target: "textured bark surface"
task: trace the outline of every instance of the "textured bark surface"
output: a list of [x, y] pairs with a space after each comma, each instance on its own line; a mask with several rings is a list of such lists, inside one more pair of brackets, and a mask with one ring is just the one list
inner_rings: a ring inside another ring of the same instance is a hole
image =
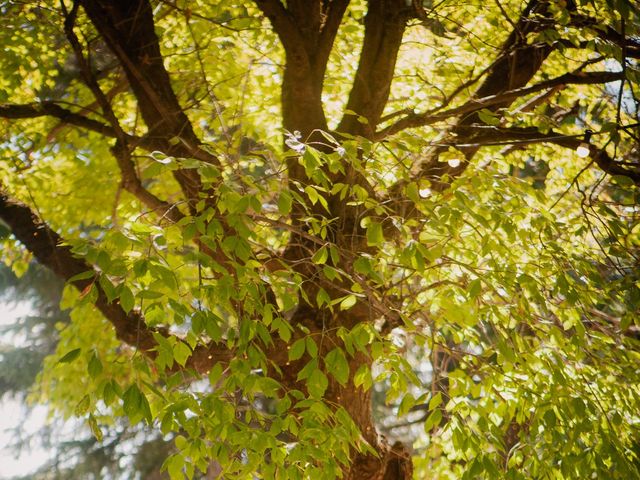
[[[321, 97], [327, 61], [339, 23], [348, 1], [322, 1], [288, 2], [286, 7], [277, 0], [258, 0], [258, 4], [269, 19], [284, 46], [286, 57], [282, 94], [283, 127], [290, 132], [300, 132], [304, 140], [313, 140], [314, 132], [328, 129]], [[372, 138], [389, 96], [397, 55], [409, 15], [405, 2], [398, 0], [371, 1], [365, 21], [365, 33], [359, 64], [347, 108], [369, 119], [366, 127], [352, 115], [345, 115], [337, 131]], [[350, 382], [344, 387], [331, 380], [325, 396], [329, 402], [344, 407], [378, 455], [364, 454], [354, 451], [352, 463], [344, 472], [345, 478], [351, 480], [403, 480], [411, 478], [412, 464], [407, 449], [401, 445], [387, 445], [377, 432], [372, 417], [370, 392], [357, 388]], [[314, 213], [331, 218], [340, 218], [340, 225], [328, 237], [341, 252], [367, 252], [364, 230], [359, 225], [361, 207], [347, 207], [341, 198], [328, 196], [329, 213], [318, 204]], [[345, 315], [330, 316], [299, 298], [300, 306], [291, 320], [293, 324], [300, 323], [313, 332], [334, 331], [339, 326], [350, 328], [359, 323], [373, 321], [371, 305], [361, 301]], [[285, 252], [285, 260], [305, 278], [322, 278], [316, 266], [303, 260], [317, 247], [305, 237], [294, 233]], [[305, 293], [307, 298], [314, 299], [320, 286], [335, 298], [349, 287], [338, 282], [306, 282]], [[359, 185], [372, 192], [366, 179], [346, 165], [346, 174], [332, 174], [333, 181]], [[294, 157], [288, 164], [289, 182], [310, 183], [303, 168]], [[295, 381], [300, 364], [282, 366], [288, 387], [301, 388]], [[350, 373], [354, 374], [363, 363], [371, 367], [371, 360], [364, 354], [350, 359]], [[307, 213], [295, 209], [292, 216], [294, 231], [305, 228], [301, 220]], [[345, 256], [339, 268], [350, 271], [350, 260]], [[336, 338], [325, 344], [341, 345], [340, 340]]]

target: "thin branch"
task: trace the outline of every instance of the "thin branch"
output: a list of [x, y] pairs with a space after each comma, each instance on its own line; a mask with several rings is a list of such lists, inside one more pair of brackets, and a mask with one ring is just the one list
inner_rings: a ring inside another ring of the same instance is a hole
[[599, 38], [612, 43], [622, 48], [626, 49], [626, 58], [640, 59], [640, 42], [637, 38], [628, 37], [611, 26], [603, 26], [602, 21], [599, 19], [576, 13], [572, 13], [570, 17], [572, 26], [578, 28], [586, 28], [590, 30]]
[[[48, 101], [25, 104], [0, 104], [0, 118], [11, 119], [28, 119], [49, 116], [57, 119], [65, 124], [79, 127], [112, 138], [117, 138], [116, 133], [112, 127], [103, 123], [67, 109], [54, 102]], [[182, 158], [190, 158], [190, 151], [183, 145], [179, 144], [168, 149], [165, 143], [149, 136], [136, 136], [125, 133], [126, 143], [132, 147], [139, 147], [149, 152], [159, 151], [169, 156], [174, 156]]]
[[[116, 135], [112, 127], [87, 117], [64, 108], [54, 102], [44, 101], [44, 102], [25, 104], [0, 104], [0, 118], [13, 119], [25, 119], [49, 116], [56, 118], [67, 124], [77, 126], [115, 139]], [[129, 138], [140, 144], [143, 140], [141, 137], [133, 137], [129, 136]]]
[[[551, 131], [546, 133], [542, 133], [533, 128], [499, 128], [492, 131], [483, 136], [476, 136], [473, 141], [479, 146], [483, 146], [483, 139], [488, 141], [485, 145], [492, 142], [499, 142], [516, 141], [520, 144], [550, 143], [574, 150], [582, 144], [582, 135], [563, 135], [557, 132]], [[610, 175], [617, 175], [624, 176], [633, 181], [635, 185], [640, 186], [640, 165], [634, 170], [624, 167], [621, 163], [617, 162], [603, 149], [592, 144], [588, 147], [590, 151], [589, 155], [600, 169]]]
[[129, 147], [118, 141], [115, 146], [111, 148], [111, 152], [116, 159], [121, 171], [122, 183], [123, 188], [137, 198], [146, 206], [152, 210], [161, 218], [166, 218], [176, 223], [185, 217], [178, 208], [176, 204], [172, 204], [161, 199], [149, 191], [143, 186], [141, 181], [137, 174], [134, 162], [132, 161], [131, 154]]
[[122, 65], [124, 69], [134, 94], [138, 100], [140, 111], [151, 133], [160, 137], [169, 139], [177, 137], [194, 148], [198, 145], [198, 140], [188, 119], [179, 104], [171, 83], [169, 75], [163, 64], [158, 38], [156, 34], [151, 6], [147, 0], [119, 1], [108, 2], [104, 0], [80, 0], [89, 18]]
[[395, 123], [383, 129], [376, 134], [376, 140], [380, 140], [406, 129], [424, 126], [448, 119], [472, 113], [482, 109], [513, 102], [515, 100], [537, 92], [569, 85], [603, 84], [618, 81], [624, 78], [624, 72], [599, 71], [595, 72], [578, 72], [568, 73], [552, 79], [547, 80], [531, 86], [507, 91], [477, 99], [470, 100], [464, 104], [438, 113], [428, 114], [410, 114], [402, 118]]

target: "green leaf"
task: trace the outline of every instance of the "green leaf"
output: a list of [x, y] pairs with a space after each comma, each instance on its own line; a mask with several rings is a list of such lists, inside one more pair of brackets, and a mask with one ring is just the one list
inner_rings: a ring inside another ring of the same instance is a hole
[[87, 421], [91, 431], [94, 436], [98, 442], [102, 442], [103, 436], [102, 432], [93, 414], [90, 414], [88, 419]]
[[329, 295], [324, 288], [320, 287], [318, 290], [316, 297], [316, 302], [318, 306], [318, 307], [322, 307], [324, 305], [331, 305], [331, 299]]
[[326, 376], [320, 369], [317, 368], [312, 371], [307, 380], [307, 387], [310, 395], [315, 398], [321, 398], [326, 390], [328, 386], [328, 380]]
[[329, 352], [325, 358], [326, 371], [329, 373], [343, 386], [347, 384], [349, 377], [349, 367], [347, 359], [342, 349], [339, 348], [335, 348]]
[[366, 230], [367, 246], [377, 246], [381, 245], [384, 241], [383, 229], [381, 224], [373, 221], [371, 221], [367, 226]]
[[89, 395], [85, 395], [78, 403], [75, 408], [74, 413], [76, 416], [80, 417], [84, 415], [88, 412], [90, 405], [90, 399]]
[[327, 247], [326, 246], [322, 246], [319, 250], [316, 251], [312, 257], [312, 262], [316, 264], [324, 264], [328, 258], [329, 252]]
[[174, 442], [178, 450], [184, 450], [188, 447], [188, 443], [186, 438], [185, 437], [181, 435], [177, 435], [174, 440]]
[[133, 266], [133, 270], [136, 277], [141, 277], [145, 275], [148, 269], [148, 262], [146, 259], [142, 259], [135, 262]]
[[120, 294], [120, 303], [124, 311], [128, 313], [132, 310], [135, 304], [135, 299], [131, 291], [128, 287], [123, 285]]
[[314, 370], [318, 369], [318, 362], [317, 358], [314, 358], [306, 364], [298, 373], [297, 378], [298, 381], [303, 380], [308, 378]]
[[221, 378], [223, 373], [223, 368], [221, 364], [220, 363], [216, 363], [211, 369], [208, 376], [210, 384], [212, 385], [216, 385]]
[[73, 276], [66, 281], [69, 283], [73, 283], [79, 280], [82, 280], [96, 277], [97, 274], [95, 270], [89, 270], [84, 272], [83, 272]]
[[357, 303], [357, 299], [356, 295], [350, 294], [343, 298], [340, 303], [340, 309], [343, 310], [347, 310], [351, 308]]
[[100, 250], [97, 256], [96, 263], [102, 272], [106, 272], [108, 271], [111, 264], [111, 259], [109, 255], [106, 251], [102, 250]]
[[288, 352], [288, 357], [289, 361], [294, 361], [299, 359], [303, 356], [305, 349], [305, 340], [306, 339], [302, 338], [295, 341], [291, 346]]
[[115, 385], [115, 384], [112, 380], [107, 382], [104, 386], [102, 396], [103, 402], [104, 400], [105, 405], [110, 406], [115, 399], [117, 395], [117, 391]]
[[191, 355], [192, 351], [186, 343], [182, 341], [178, 341], [173, 348], [173, 356], [175, 360], [179, 365], [184, 366]]
[[100, 360], [95, 352], [92, 355], [90, 360], [88, 364], [88, 373], [92, 378], [96, 378], [103, 370], [103, 366]]
[[161, 470], [165, 471], [168, 473], [171, 480], [184, 480], [185, 476], [184, 477], [183, 469], [185, 465], [185, 461], [183, 456], [179, 454], [175, 454], [167, 458], [163, 464]]
[[552, 429], [556, 426], [556, 416], [553, 410], [552, 409], [548, 409], [544, 414], [544, 418], [547, 429], [551, 430]]
[[154, 151], [150, 153], [150, 157], [157, 162], [163, 165], [169, 165], [176, 160], [175, 159], [175, 158], [166, 155], [162, 152], [158, 151]]
[[151, 415], [150, 406], [146, 397], [136, 384], [132, 384], [123, 394], [123, 411], [129, 418], [132, 423], [136, 423], [143, 419], [144, 419], [150, 424], [152, 420]]
[[314, 205], [318, 202], [319, 196], [318, 191], [314, 188], [311, 186], [307, 186], [304, 190], [312, 205]]
[[277, 327], [278, 334], [282, 340], [288, 343], [291, 337], [292, 330], [290, 326], [287, 322], [279, 318], [273, 321], [273, 325]]
[[360, 273], [365, 275], [369, 275], [372, 271], [372, 264], [370, 258], [361, 256], [357, 258], [353, 265], [354, 269], [357, 273]]
[[434, 410], [434, 409], [442, 404], [442, 394], [441, 392], [437, 392], [430, 400], [428, 406], [429, 411]]
[[432, 411], [425, 422], [424, 426], [425, 432], [430, 433], [433, 428], [439, 425], [442, 419], [442, 413], [440, 409], [435, 409], [437, 410]]
[[478, 116], [480, 120], [488, 125], [492, 125], [496, 126], [500, 124], [500, 119], [497, 114], [485, 108], [477, 112]]
[[68, 352], [63, 356], [59, 359], [58, 363], [70, 363], [77, 359], [81, 352], [81, 348], [77, 348]]
[[139, 413], [141, 409], [141, 398], [142, 394], [138, 388], [134, 383], [126, 390], [123, 396], [123, 407], [125, 414], [131, 417]]
[[416, 400], [413, 394], [410, 392], [403, 396], [402, 400], [399, 405], [397, 414], [399, 417], [406, 415], [409, 411], [415, 404]]
[[367, 390], [371, 387], [372, 383], [371, 373], [370, 368], [364, 364], [357, 368], [355, 375], [354, 373], [354, 378], [353, 382], [355, 387], [361, 387], [365, 390]]
[[293, 200], [290, 192], [284, 189], [280, 194], [278, 198], [278, 209], [281, 215], [287, 215], [291, 212], [292, 208], [292, 202]]
[[313, 337], [311, 336], [307, 336], [305, 341], [306, 345], [306, 349], [310, 356], [313, 358], [317, 357], [318, 353], [318, 350], [317, 345]]

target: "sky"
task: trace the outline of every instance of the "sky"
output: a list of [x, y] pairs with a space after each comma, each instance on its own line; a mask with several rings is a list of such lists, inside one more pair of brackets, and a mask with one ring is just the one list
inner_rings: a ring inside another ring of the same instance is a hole
[[[50, 453], [36, 445], [25, 449], [20, 456], [16, 458], [15, 453], [5, 446], [11, 444], [13, 436], [11, 430], [20, 427], [21, 434], [28, 435], [36, 433], [47, 423], [48, 408], [41, 406], [36, 406], [26, 418], [25, 415], [25, 408], [22, 402], [10, 399], [4, 399], [0, 404], [0, 479], [5, 480], [17, 475], [24, 475], [34, 471], [49, 458]], [[14, 323], [16, 318], [29, 314], [30, 310], [28, 303], [24, 302], [13, 305], [9, 305], [5, 303], [0, 303], [0, 327]], [[18, 342], [21, 340], [14, 336], [4, 335], [0, 337], [0, 342]]]

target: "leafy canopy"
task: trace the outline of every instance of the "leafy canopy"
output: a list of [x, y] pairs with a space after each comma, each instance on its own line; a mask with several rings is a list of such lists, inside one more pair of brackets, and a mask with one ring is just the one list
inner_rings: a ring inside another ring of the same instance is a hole
[[[4, 260], [19, 275], [34, 258], [67, 282], [61, 305], [70, 310], [70, 323], [61, 325], [56, 353], [47, 357], [31, 395], [65, 417], [83, 417], [98, 441], [123, 418], [161, 432], [176, 445], [162, 465], [172, 479], [194, 478], [215, 470], [225, 478], [564, 478], [628, 478], [640, 475], [638, 336], [638, 158], [639, 11], [629, 1], [432, 2], [320, 0], [235, 2], [63, 0], [1, 3], [0, 66], [0, 214]], [[574, 152], [591, 129], [586, 159]]]

